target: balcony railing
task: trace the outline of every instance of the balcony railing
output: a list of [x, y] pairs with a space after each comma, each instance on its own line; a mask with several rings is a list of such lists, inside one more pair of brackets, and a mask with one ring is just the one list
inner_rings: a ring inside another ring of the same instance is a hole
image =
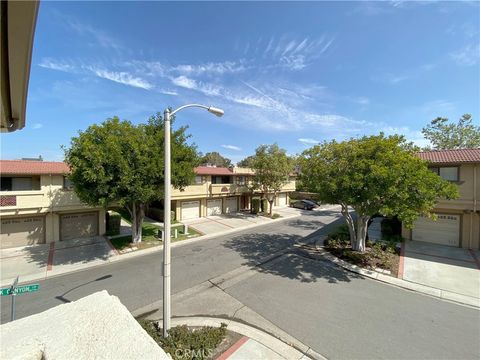
[[37, 208], [41, 208], [47, 206], [45, 199], [43, 191], [4, 191], [0, 192], [0, 204], [1, 208], [5, 209], [16, 208], [14, 209]]
[[246, 192], [248, 192], [248, 188], [244, 185], [230, 184], [211, 184], [210, 187], [210, 191], [212, 195], [231, 194], [240, 194]]

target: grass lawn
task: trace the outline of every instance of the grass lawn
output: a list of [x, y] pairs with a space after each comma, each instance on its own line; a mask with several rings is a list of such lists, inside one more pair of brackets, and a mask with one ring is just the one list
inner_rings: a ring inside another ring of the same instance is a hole
[[[113, 246], [118, 250], [123, 250], [129, 247], [135, 247], [138, 249], [142, 249], [160, 245], [162, 244], [162, 241], [157, 237], [159, 229], [162, 229], [162, 227], [149, 223], [143, 222], [142, 229], [142, 242], [138, 244], [131, 244], [131, 237], [130, 235], [114, 238], [110, 240]], [[172, 238], [171, 241], [174, 242], [183, 240], [201, 235], [201, 234], [189, 226], [188, 230], [188, 234], [183, 234], [183, 225], [178, 227], [179, 234], [177, 238]], [[129, 213], [125, 208], [116, 210], [122, 217], [126, 221], [131, 224], [131, 218]], [[171, 224], [179, 223], [175, 221]], [[173, 237], [173, 227], [172, 229], [172, 235]]]

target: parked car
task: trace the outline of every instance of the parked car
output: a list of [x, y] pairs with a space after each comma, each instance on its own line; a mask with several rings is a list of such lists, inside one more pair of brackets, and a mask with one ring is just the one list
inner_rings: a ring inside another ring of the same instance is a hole
[[291, 207], [298, 208], [306, 210], [312, 210], [317, 207], [317, 205], [311, 201], [307, 200], [297, 200], [299, 201], [292, 202], [290, 205]]

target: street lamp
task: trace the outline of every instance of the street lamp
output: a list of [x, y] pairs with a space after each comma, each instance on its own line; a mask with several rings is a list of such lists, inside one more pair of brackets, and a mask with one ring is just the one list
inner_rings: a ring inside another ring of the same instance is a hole
[[167, 338], [170, 327], [171, 313], [171, 287], [170, 268], [171, 254], [170, 245], [171, 223], [170, 215], [171, 209], [171, 195], [170, 191], [171, 183], [171, 171], [170, 167], [171, 163], [171, 157], [170, 153], [171, 147], [170, 143], [171, 127], [171, 116], [183, 109], [191, 107], [197, 107], [202, 108], [219, 117], [224, 116], [224, 111], [218, 108], [205, 106], [200, 104], [189, 104], [180, 107], [173, 111], [171, 111], [167, 108], [164, 112], [165, 140], [164, 141], [165, 162], [164, 169], [164, 234], [163, 269], [163, 336]]

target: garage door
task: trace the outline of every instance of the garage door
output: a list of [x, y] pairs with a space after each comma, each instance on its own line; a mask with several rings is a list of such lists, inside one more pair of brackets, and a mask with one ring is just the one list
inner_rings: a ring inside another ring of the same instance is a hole
[[415, 223], [412, 232], [412, 239], [415, 240], [451, 246], [459, 246], [460, 215], [437, 214], [438, 220], [434, 221], [425, 217], [419, 218]]
[[226, 201], [226, 207], [225, 212], [228, 213], [233, 213], [237, 212], [237, 197], [232, 197], [234, 198], [227, 198]]
[[278, 205], [279, 207], [288, 205], [287, 204], [287, 195], [286, 193], [282, 193], [277, 195], [278, 199]]
[[207, 200], [207, 216], [216, 215], [218, 215], [222, 213], [222, 199], [217, 199], [215, 200]]
[[184, 220], [198, 218], [199, 216], [200, 201], [190, 201], [186, 202], [182, 202], [181, 211], [181, 219]]
[[85, 237], [94, 236], [98, 235], [98, 212], [88, 212], [86, 213], [77, 213], [60, 215], [60, 240], [66, 240]]
[[41, 243], [45, 243], [45, 234], [44, 217], [30, 217], [3, 219], [2, 218], [0, 232], [0, 248], [7, 248], [23, 246]]

